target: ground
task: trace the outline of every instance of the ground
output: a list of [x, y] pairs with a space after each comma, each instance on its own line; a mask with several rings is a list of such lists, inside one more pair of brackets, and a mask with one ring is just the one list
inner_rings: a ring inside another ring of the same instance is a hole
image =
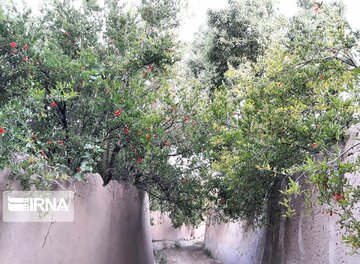
[[202, 247], [198, 246], [190, 246], [186, 247], [181, 247], [166, 249], [160, 251], [156, 253], [157, 264], [220, 264], [220, 262], [215, 260], [210, 257], [206, 250], [204, 251]]

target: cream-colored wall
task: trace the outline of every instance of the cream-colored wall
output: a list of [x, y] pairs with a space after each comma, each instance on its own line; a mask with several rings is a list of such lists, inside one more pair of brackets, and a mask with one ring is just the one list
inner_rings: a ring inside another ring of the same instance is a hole
[[[303, 200], [299, 197], [295, 199], [294, 206], [297, 212], [297, 216], [290, 219], [279, 218], [271, 211], [272, 218], [270, 225], [263, 229], [251, 230], [246, 230], [241, 222], [216, 225], [211, 224], [207, 226], [205, 238], [205, 246], [211, 251], [214, 256], [225, 264], [256, 264], [260, 263], [269, 264], [360, 264], [360, 255], [348, 255], [349, 248], [346, 248], [341, 239], [341, 230], [337, 224], [337, 216], [326, 214], [326, 206], [321, 207], [315, 206], [311, 215], [305, 210]], [[349, 130], [349, 138], [344, 149], [350, 148], [360, 142], [360, 125], [356, 125]], [[346, 154], [346, 159], [354, 161], [360, 154], [360, 144]], [[360, 186], [360, 174], [356, 173], [347, 176], [353, 185]], [[356, 211], [360, 213], [359, 206]]]
[[152, 241], [178, 241], [182, 240], [187, 241], [203, 241], [205, 232], [205, 223], [202, 223], [196, 228], [184, 225], [179, 228], [173, 228], [170, 217], [166, 214], [162, 214], [160, 211], [156, 211], [151, 212], [151, 217], [152, 223], [151, 227]]
[[205, 236], [205, 247], [210, 250], [213, 256], [225, 264], [252, 263], [259, 263], [263, 252], [264, 240], [263, 241], [264, 230], [248, 230], [240, 223], [230, 223], [212, 224], [208, 223]]
[[[5, 223], [0, 220], [0, 264], [7, 264], [125, 264], [154, 264], [151, 240], [148, 198], [146, 194], [132, 186], [112, 182], [106, 187], [102, 187], [102, 178], [98, 175], [90, 175], [87, 183], [77, 183], [75, 199], [75, 221], [71, 223]], [[0, 190], [5, 190], [6, 178], [4, 173], [0, 173]], [[2, 196], [1, 194], [0, 209], [2, 215]]]

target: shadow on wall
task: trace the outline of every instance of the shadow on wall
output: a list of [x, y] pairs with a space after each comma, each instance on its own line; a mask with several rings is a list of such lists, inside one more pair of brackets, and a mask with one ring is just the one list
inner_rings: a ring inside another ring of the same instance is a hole
[[[274, 193], [273, 203], [269, 207], [268, 213], [270, 216], [269, 223], [265, 228], [253, 230], [247, 230], [243, 222], [214, 224], [209, 224], [206, 229], [205, 240], [205, 247], [210, 250], [213, 256], [225, 264], [290, 264], [360, 264], [360, 255], [348, 255], [350, 249], [345, 246], [341, 240], [341, 232], [336, 224], [337, 218], [335, 215], [331, 216], [325, 213], [327, 207], [313, 206], [313, 213], [309, 215], [306, 211], [302, 197], [295, 198], [294, 207], [297, 213], [296, 216], [289, 219], [285, 219], [280, 216], [279, 210], [276, 210], [278, 203], [278, 198], [276, 193]], [[345, 149], [355, 145], [360, 142], [359, 137], [360, 123], [350, 129], [348, 133], [349, 137], [346, 143]], [[360, 154], [360, 145], [348, 152], [346, 159], [355, 161]], [[346, 175], [353, 185], [360, 185], [360, 177], [359, 173]], [[313, 198], [313, 204], [315, 204], [315, 194]]]
[[[86, 183], [76, 183], [75, 206], [75, 221], [71, 223], [6, 223], [2, 221], [2, 193], [0, 204], [0, 264], [67, 264], [71, 263], [82, 264], [154, 264], [150, 230], [149, 207], [147, 194], [129, 185], [112, 182], [103, 188], [103, 181], [99, 175], [89, 175]], [[7, 177], [6, 172], [0, 172], [0, 191], [6, 190]]]

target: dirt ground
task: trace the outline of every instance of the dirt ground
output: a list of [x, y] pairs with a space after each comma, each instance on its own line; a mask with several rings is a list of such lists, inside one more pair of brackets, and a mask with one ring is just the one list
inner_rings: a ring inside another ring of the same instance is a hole
[[188, 247], [178, 248], [166, 249], [158, 252], [157, 257], [157, 263], [160, 264], [222, 264], [219, 262], [206, 255], [202, 248], [197, 246], [190, 246]]

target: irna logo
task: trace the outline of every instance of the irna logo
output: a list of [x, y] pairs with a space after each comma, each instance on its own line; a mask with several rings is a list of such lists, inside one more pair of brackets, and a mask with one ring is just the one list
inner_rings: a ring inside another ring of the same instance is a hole
[[16, 198], [8, 197], [8, 210], [12, 212], [36, 212], [40, 211], [44, 212], [55, 211], [69, 211], [71, 201], [66, 202], [65, 198], [58, 198], [60, 199], [52, 198]]
[[31, 192], [17, 191], [3, 192], [3, 220], [6, 222], [72, 222], [74, 219], [74, 193], [65, 191], [35, 191]]

